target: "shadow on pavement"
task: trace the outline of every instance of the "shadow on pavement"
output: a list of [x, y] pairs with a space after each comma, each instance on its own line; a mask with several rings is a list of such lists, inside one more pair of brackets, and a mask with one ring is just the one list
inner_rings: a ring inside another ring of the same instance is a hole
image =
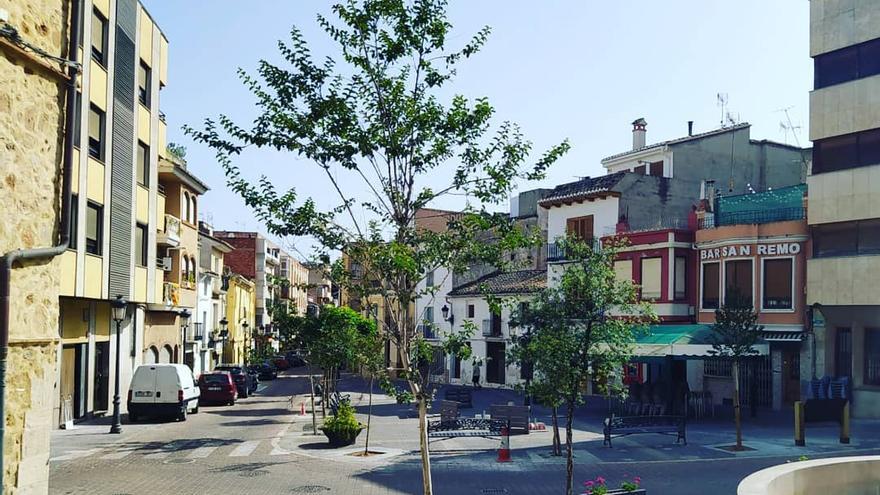
[[218, 422], [218, 426], [227, 427], [242, 427], [257, 426], [275, 424], [280, 424], [285, 422], [272, 419], [257, 419], [253, 420], [236, 421], [219, 423]]
[[285, 408], [272, 408], [268, 409], [234, 409], [210, 411], [205, 411], [204, 414], [234, 417], [255, 416], [277, 416], [288, 415], [292, 412]]

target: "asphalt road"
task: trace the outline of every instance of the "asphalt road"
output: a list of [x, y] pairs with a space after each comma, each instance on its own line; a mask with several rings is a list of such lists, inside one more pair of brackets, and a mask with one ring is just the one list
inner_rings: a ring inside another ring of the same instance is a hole
[[[50, 466], [50, 494], [265, 494], [286, 493], [367, 494], [421, 494], [421, 473], [411, 434], [413, 420], [390, 415], [375, 418], [372, 445], [396, 447], [398, 452], [390, 458], [365, 461], [325, 448], [325, 439], [304, 433], [311, 421], [298, 414], [308, 380], [301, 376], [284, 376], [266, 385], [256, 396], [240, 401], [234, 406], [204, 407], [185, 422], [157, 422], [126, 425], [122, 436], [107, 435], [108, 423], [83, 425], [72, 431], [53, 432]], [[587, 452], [604, 452], [590, 444], [576, 461], [575, 483], [601, 476], [617, 484], [624, 476], [640, 476], [650, 495], [733, 494], [740, 479], [759, 469], [790, 460], [792, 456], [742, 458], [682, 456], [683, 451], [656, 449], [649, 450], [656, 457], [629, 461], [622, 458], [599, 458]], [[464, 449], [437, 450], [432, 460], [434, 485], [436, 494], [563, 494], [564, 460], [544, 457], [541, 447], [514, 452], [514, 462], [506, 464], [495, 463], [495, 451], [468, 448], [477, 444], [456, 440]], [[293, 395], [293, 410], [288, 409]]]

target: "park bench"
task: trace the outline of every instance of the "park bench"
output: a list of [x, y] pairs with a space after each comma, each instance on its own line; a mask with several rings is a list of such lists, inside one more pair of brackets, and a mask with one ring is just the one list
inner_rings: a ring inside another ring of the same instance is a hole
[[492, 420], [498, 420], [509, 426], [509, 434], [529, 434], [530, 407], [526, 406], [504, 405], [490, 405], [490, 415]]
[[658, 415], [654, 416], [626, 416], [622, 417], [614, 416], [605, 419], [603, 431], [604, 435], [603, 445], [612, 446], [612, 438], [636, 434], [647, 433], [671, 435], [677, 435], [676, 443], [682, 441], [687, 445], [686, 434], [686, 420], [684, 416]]
[[339, 406], [343, 403], [350, 403], [350, 396], [347, 394], [344, 395], [339, 393], [338, 391], [334, 391], [330, 396], [328, 400], [332, 413], [334, 416], [337, 414]]
[[474, 437], [492, 438], [500, 436], [502, 427], [506, 424], [502, 421], [494, 419], [466, 418], [461, 418], [458, 410], [459, 402], [443, 400], [441, 401], [440, 420], [428, 421], [428, 434], [429, 442], [433, 440], [451, 438]]
[[471, 390], [464, 388], [447, 388], [444, 393], [444, 399], [448, 401], [453, 401], [459, 403], [461, 408], [472, 408], [472, 401]]

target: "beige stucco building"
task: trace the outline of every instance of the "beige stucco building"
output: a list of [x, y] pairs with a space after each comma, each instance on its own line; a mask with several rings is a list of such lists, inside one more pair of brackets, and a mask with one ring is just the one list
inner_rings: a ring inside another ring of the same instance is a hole
[[812, 169], [808, 179], [809, 192], [808, 219], [812, 236], [812, 254], [807, 263], [807, 304], [814, 305], [815, 368], [818, 376], [848, 377], [854, 416], [880, 418], [880, 286], [877, 282], [880, 277], [880, 63], [880, 2], [843, 2], [831, 0], [811, 0], [810, 53], [815, 62], [814, 89], [810, 94], [810, 138], [814, 144]]

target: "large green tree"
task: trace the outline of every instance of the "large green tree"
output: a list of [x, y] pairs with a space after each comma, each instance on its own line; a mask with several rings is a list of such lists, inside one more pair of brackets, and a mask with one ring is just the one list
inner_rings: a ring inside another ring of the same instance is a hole
[[[564, 141], [532, 159], [532, 147], [514, 123], [493, 124], [494, 109], [485, 98], [447, 97], [458, 63], [476, 54], [488, 38], [488, 26], [461, 44], [452, 34], [444, 0], [352, 0], [332, 6], [334, 20], [318, 15], [318, 23], [336, 46], [336, 55], [315, 61], [299, 28], [292, 28], [289, 41], [278, 44], [283, 63], [260, 61], [256, 74], [238, 73], [256, 98], [257, 116], [251, 125], [243, 126], [226, 116], [206, 120], [201, 129], [185, 128], [194, 139], [213, 148], [226, 173], [229, 186], [244, 198], [273, 235], [284, 236], [313, 235], [325, 252], [342, 251], [367, 272], [367, 277], [342, 277], [342, 284], [362, 295], [382, 298], [386, 317], [380, 322], [383, 333], [401, 353], [395, 372], [408, 382], [406, 394], [418, 402], [424, 494], [432, 493], [426, 419], [428, 377], [418, 370], [424, 347], [416, 331], [413, 303], [420, 296], [417, 283], [436, 266], [462, 271], [472, 262], [486, 262], [501, 266], [502, 253], [530, 242], [505, 216], [487, 214], [485, 208], [504, 203], [521, 180], [542, 179], [547, 168], [569, 149]], [[304, 159], [277, 173], [293, 175], [298, 167], [312, 165], [323, 172], [338, 201], [333, 207], [323, 208], [311, 197], [302, 198], [294, 191], [277, 191], [270, 177], [262, 177], [255, 185], [243, 178], [235, 160], [248, 146], [290, 152]], [[449, 230], [440, 233], [415, 229], [415, 213], [449, 193], [468, 197], [468, 207], [449, 222]], [[497, 242], [477, 243], [478, 234], [490, 231]], [[367, 190], [363, 195], [352, 195], [349, 190]], [[375, 280], [381, 283], [363, 285], [362, 280]]]
[[529, 338], [514, 345], [513, 355], [533, 363], [538, 386], [535, 391], [546, 396], [545, 383], [553, 383], [559, 392], [549, 395], [551, 405], [560, 401], [566, 406], [566, 445], [567, 467], [566, 494], [571, 495], [573, 475], [573, 418], [576, 406], [583, 403], [582, 392], [591, 380], [598, 378], [605, 380], [610, 388], [615, 385], [613, 377], [630, 358], [636, 337], [640, 329], [656, 318], [650, 305], [639, 302], [638, 291], [631, 281], [617, 279], [612, 265], [624, 240], [610, 239], [601, 248], [597, 245], [574, 238], [566, 238], [557, 241], [565, 253], [566, 262], [558, 266], [547, 289], [541, 292], [525, 311], [519, 311], [515, 318], [516, 324], [529, 329]]

